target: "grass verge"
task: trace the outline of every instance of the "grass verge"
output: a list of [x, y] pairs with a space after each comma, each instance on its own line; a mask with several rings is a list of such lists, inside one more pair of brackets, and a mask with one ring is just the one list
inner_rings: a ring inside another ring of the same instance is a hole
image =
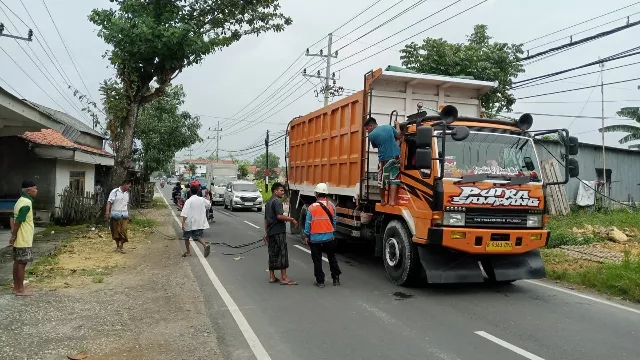
[[590, 212], [586, 210], [577, 210], [565, 216], [558, 216], [552, 217], [545, 227], [551, 231], [551, 238], [548, 244], [547, 248], [555, 248], [567, 245], [588, 245], [597, 242], [607, 240], [598, 234], [578, 234], [573, 231], [574, 228], [578, 229], [582, 229], [585, 225], [609, 227], [614, 226], [619, 229], [628, 228], [640, 229], [640, 212], [629, 212], [625, 210], [615, 210], [599, 212]]
[[640, 303], [640, 256], [625, 252], [625, 256], [622, 262], [618, 263], [606, 263], [602, 264], [585, 260], [576, 259], [569, 256], [558, 250], [548, 250], [542, 251], [543, 259], [547, 268], [547, 273], [548, 277], [557, 280], [572, 283], [590, 288], [605, 294]]

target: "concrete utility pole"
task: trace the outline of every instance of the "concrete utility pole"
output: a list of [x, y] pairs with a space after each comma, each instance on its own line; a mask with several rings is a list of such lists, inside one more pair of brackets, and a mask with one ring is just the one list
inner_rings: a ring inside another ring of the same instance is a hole
[[[606, 163], [605, 140], [605, 134], [604, 130], [601, 132], [602, 136], [602, 143], [603, 165], [603, 172], [604, 188], [603, 195], [608, 196], [607, 174]], [[604, 105], [604, 94], [603, 75], [603, 71], [605, 65], [603, 61], [600, 65], [600, 75], [601, 85], [600, 83], [601, 91], [601, 119], [602, 117], [601, 124], [603, 130], [605, 126]], [[608, 204], [607, 198], [603, 199], [603, 204]]]
[[5, 27], [3, 23], [0, 23], [0, 37], [7, 37], [12, 38], [18, 40], [28, 41], [30, 42], [32, 41], [33, 33], [32, 29], [28, 29], [28, 36], [26, 37], [22, 37], [14, 35], [4, 33]]
[[[216, 133], [215, 140], [216, 138], [216, 161], [219, 161], [219, 145], [220, 133], [222, 130], [222, 128], [220, 128], [220, 123], [218, 120], [217, 126], [215, 129], [209, 128], [210, 131], [215, 131]], [[211, 139], [211, 137], [208, 137], [208, 139]]]
[[317, 57], [326, 58], [326, 67], [325, 76], [321, 76], [319, 69], [317, 74], [307, 74], [306, 69], [304, 69], [302, 75], [306, 77], [316, 78], [325, 80], [324, 91], [324, 106], [328, 105], [330, 94], [331, 93], [330, 88], [331, 88], [330, 81], [331, 79], [335, 84], [335, 74], [331, 74], [331, 62], [332, 58], [337, 58], [338, 54], [337, 51], [332, 55], [332, 38], [333, 34], [329, 32], [328, 39], [327, 53], [325, 56], [322, 49], [318, 54], [310, 54], [307, 48], [305, 56], [313, 56]]
[[267, 130], [266, 135], [265, 141], [266, 153], [266, 157], [265, 176], [265, 192], [268, 192], [269, 176], [269, 130]]

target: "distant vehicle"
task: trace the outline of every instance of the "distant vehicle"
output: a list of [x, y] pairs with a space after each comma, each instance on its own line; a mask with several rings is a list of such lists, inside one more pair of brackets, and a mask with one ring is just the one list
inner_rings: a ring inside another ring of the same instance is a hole
[[175, 177], [172, 177], [167, 180], [167, 184], [172, 185], [176, 184], [178, 181], [179, 180]]
[[217, 205], [223, 205], [224, 201], [224, 196], [227, 184], [237, 180], [238, 165], [233, 164], [212, 163], [207, 165], [206, 178], [206, 182], [211, 192], [211, 196], [212, 204]]
[[237, 180], [228, 183], [224, 194], [224, 208], [233, 211], [240, 209], [255, 209], [259, 212], [262, 211], [263, 199], [261, 194], [256, 185], [252, 182], [244, 180]]

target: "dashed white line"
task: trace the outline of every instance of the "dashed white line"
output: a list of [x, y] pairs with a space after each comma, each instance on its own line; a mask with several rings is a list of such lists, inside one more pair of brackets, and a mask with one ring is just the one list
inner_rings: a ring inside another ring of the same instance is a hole
[[254, 227], [255, 228], [260, 229], [260, 227], [252, 223], [245, 220], [244, 223], [245, 223], [249, 225]]
[[522, 280], [525, 282], [548, 288], [552, 289], [569, 294], [593, 301], [620, 309], [632, 312], [640, 315], [640, 310], [636, 309], [626, 306], [610, 301], [598, 298], [566, 289], [544, 283], [539, 281], [531, 280]]
[[508, 349], [530, 360], [545, 360], [545, 359], [531, 353], [518, 347], [496, 337], [483, 331], [475, 331], [475, 334], [482, 336], [482, 337]]
[[[300, 245], [297, 245], [297, 244], [293, 246], [310, 254], [311, 254], [311, 251], [308, 249]], [[322, 260], [326, 262], [328, 262], [328, 259], [326, 257], [322, 257]]]
[[[224, 302], [229, 311], [232, 315], [238, 326], [253, 352], [257, 360], [271, 360], [269, 355], [254, 332], [244, 316], [234, 301], [224, 287], [218, 278], [198, 247], [194, 246], [195, 253], [200, 261], [212, 283]], [[180, 221], [173, 211], [170, 212], [177, 223], [181, 225]], [[169, 209], [170, 206], [163, 194], [162, 198]]]

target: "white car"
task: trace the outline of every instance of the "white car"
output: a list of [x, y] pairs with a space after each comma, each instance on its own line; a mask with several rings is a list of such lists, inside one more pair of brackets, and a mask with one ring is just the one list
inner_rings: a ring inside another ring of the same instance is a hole
[[224, 208], [233, 211], [239, 209], [256, 209], [258, 212], [262, 211], [263, 199], [261, 194], [257, 187], [253, 182], [239, 180], [228, 183], [224, 195]]

